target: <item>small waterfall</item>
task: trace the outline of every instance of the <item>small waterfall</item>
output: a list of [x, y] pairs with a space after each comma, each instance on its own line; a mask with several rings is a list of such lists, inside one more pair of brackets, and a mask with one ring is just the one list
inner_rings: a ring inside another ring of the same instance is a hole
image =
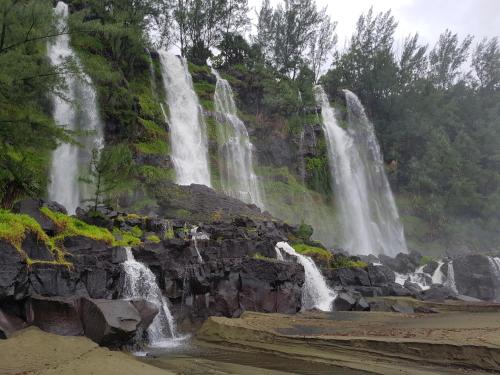
[[130, 247], [126, 247], [127, 260], [122, 264], [126, 275], [123, 290], [123, 297], [129, 299], [140, 298], [148, 301], [154, 304], [158, 307], [159, 311], [147, 331], [149, 340], [149, 345], [156, 347], [170, 346], [173, 339], [179, 339], [176, 332], [175, 321], [170, 311], [166, 297], [164, 297], [157, 283], [156, 277], [150, 269], [143, 264], [135, 260]]
[[336, 296], [335, 292], [329, 288], [325, 280], [320, 271], [312, 259], [298, 253], [286, 242], [280, 242], [276, 244], [275, 248], [278, 260], [284, 260], [283, 253], [287, 254], [297, 259], [298, 262], [304, 267], [305, 273], [305, 282], [302, 293], [302, 305], [304, 310], [307, 310], [315, 308], [324, 311], [332, 311], [332, 303]]
[[208, 151], [206, 131], [203, 114], [196, 95], [188, 69], [186, 60], [165, 51], [159, 51], [164, 86], [167, 96], [167, 101], [170, 111], [170, 132], [172, 151], [172, 158], [176, 172], [176, 182], [181, 185], [200, 184], [211, 186], [208, 158]]
[[445, 263], [441, 260], [438, 261], [438, 266], [435, 270], [432, 276], [432, 280], [433, 284], [443, 284], [444, 280], [444, 275], [441, 269], [444, 264]]
[[198, 232], [198, 226], [193, 226], [191, 230], [191, 238], [193, 242], [197, 255], [198, 259], [200, 263], [203, 263], [203, 259], [200, 253], [198, 246], [198, 241], [201, 240], [209, 240], [210, 238], [208, 234], [204, 232]]
[[448, 268], [447, 269], [447, 277], [444, 283], [444, 285], [448, 287], [454, 291], [456, 293], [458, 293], [458, 291], [455, 280], [453, 261], [451, 261], [447, 263]]
[[219, 157], [221, 169], [221, 185], [225, 193], [241, 200], [247, 203], [252, 203], [263, 208], [263, 203], [259, 186], [258, 179], [254, 171], [253, 162], [253, 147], [244, 123], [238, 116], [233, 94], [231, 87], [228, 81], [222, 78], [216, 70], [212, 69], [212, 73], [215, 75], [217, 80], [214, 98], [218, 121], [217, 132], [219, 148]]
[[492, 269], [492, 272], [496, 280], [496, 295], [495, 300], [496, 302], [500, 302], [500, 257], [488, 257], [488, 259]]
[[339, 204], [344, 226], [344, 247], [354, 253], [367, 254], [387, 254], [393, 256], [400, 252], [407, 252], [406, 243], [403, 230], [394, 200], [384, 169], [383, 162], [372, 124], [368, 119], [361, 104], [356, 96], [349, 91], [345, 90], [349, 119], [349, 130], [345, 130], [339, 126], [336, 118], [335, 111], [330, 105], [328, 98], [322, 87], [318, 85], [315, 90], [316, 100], [322, 108], [323, 127], [327, 141], [328, 153], [332, 177], [335, 182], [336, 200]]
[[[59, 145], [53, 154], [48, 190], [49, 198], [58, 202], [65, 206], [69, 213], [73, 214], [78, 206], [86, 199], [90, 198], [92, 193], [91, 189], [79, 180], [84, 171], [88, 170], [93, 149], [100, 150], [104, 145], [103, 127], [97, 111], [96, 93], [92, 86], [90, 78], [82, 73], [79, 77], [72, 75], [65, 75], [65, 88], [61, 95], [65, 98], [58, 96], [53, 97], [54, 107], [53, 117], [56, 123], [71, 131], [84, 131], [89, 132], [89, 136], [79, 137], [78, 141], [85, 147], [81, 149], [76, 145], [65, 143]], [[53, 66], [60, 66], [70, 59], [81, 69], [81, 65], [70, 45], [70, 39], [68, 34], [63, 34], [56, 37], [47, 46], [48, 56]], [[59, 0], [54, 11], [57, 17], [57, 29], [62, 30], [67, 29], [68, 5]]]

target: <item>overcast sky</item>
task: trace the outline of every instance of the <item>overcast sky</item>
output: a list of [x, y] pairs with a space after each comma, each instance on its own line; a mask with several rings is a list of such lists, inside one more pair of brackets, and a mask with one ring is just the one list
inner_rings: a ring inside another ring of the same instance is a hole
[[[448, 28], [454, 32], [458, 33], [461, 39], [468, 34], [476, 36], [476, 41], [483, 37], [500, 36], [500, 0], [346, 0], [316, 0], [318, 6], [322, 7], [326, 5], [333, 20], [338, 22], [337, 31], [339, 38], [339, 47], [342, 48], [354, 29], [359, 15], [367, 12], [372, 5], [376, 13], [390, 9], [395, 17], [399, 24], [396, 34], [396, 38], [398, 42], [404, 39], [408, 34], [418, 32], [421, 38], [422, 43], [427, 43], [433, 46], [442, 31]], [[252, 9], [252, 17], [260, 7], [262, 0], [248, 0]], [[275, 5], [279, 0], [271, 0]]]

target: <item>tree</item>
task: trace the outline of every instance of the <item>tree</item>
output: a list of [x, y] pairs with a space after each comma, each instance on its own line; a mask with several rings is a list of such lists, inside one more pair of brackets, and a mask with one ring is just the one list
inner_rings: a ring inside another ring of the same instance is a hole
[[500, 47], [497, 36], [489, 40], [485, 38], [477, 45], [472, 61], [472, 65], [478, 78], [480, 87], [484, 89], [493, 90], [500, 89]]
[[219, 44], [223, 38], [225, 34], [237, 32], [248, 25], [248, 0], [212, 0], [208, 1], [198, 0], [177, 0], [173, 10], [173, 15], [178, 27], [178, 31], [177, 39], [180, 45], [181, 53], [195, 63], [204, 64], [207, 58], [211, 56], [211, 49]]
[[120, 145], [109, 146], [101, 150], [95, 148], [92, 152], [92, 156], [89, 168], [89, 178], [82, 178], [83, 181], [91, 185], [94, 192], [92, 201], [94, 211], [96, 211], [99, 204], [110, 198], [110, 195], [129, 181], [131, 172], [132, 158], [131, 152], [126, 144], [118, 144]]
[[335, 33], [337, 23], [331, 21], [330, 17], [326, 15], [326, 7], [321, 12], [320, 18], [321, 20], [315, 29], [314, 34], [310, 41], [310, 47], [308, 62], [314, 74], [314, 82], [317, 82], [321, 75], [325, 64], [327, 62], [328, 58], [332, 56], [334, 48], [337, 42], [337, 36]]
[[46, 57], [45, 42], [54, 36], [67, 32], [67, 30], [55, 30], [52, 24], [52, 12], [51, 1], [39, 0], [1, 0], [0, 5], [0, 162], [0, 206], [8, 208], [18, 199], [28, 196], [32, 197], [44, 195], [47, 184], [47, 175], [46, 170], [52, 150], [56, 148], [59, 142], [70, 141], [70, 136], [55, 124], [50, 114], [48, 94], [57, 92], [62, 83], [60, 74], [67, 71], [66, 67], [52, 67]]
[[440, 37], [434, 48], [430, 51], [429, 58], [430, 68], [431, 66], [430, 76], [434, 84], [439, 88], [447, 89], [462, 75], [463, 77], [462, 66], [468, 57], [468, 52], [473, 39], [473, 37], [469, 35], [460, 43], [457, 34], [453, 34], [450, 30], [446, 30]]

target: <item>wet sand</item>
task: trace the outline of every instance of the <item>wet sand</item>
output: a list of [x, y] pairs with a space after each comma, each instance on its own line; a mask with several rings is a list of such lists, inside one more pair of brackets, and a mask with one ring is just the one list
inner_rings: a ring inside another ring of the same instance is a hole
[[44, 332], [35, 327], [31, 327], [15, 333], [9, 340], [0, 340], [0, 375], [35, 375], [159, 375], [171, 375], [175, 373], [166, 370], [160, 369], [141, 362], [131, 355], [125, 353], [113, 351], [101, 347], [85, 337], [74, 337], [60, 336]]
[[[456, 311], [447, 311], [444, 307], [439, 314], [406, 314], [371, 312], [347, 312], [298, 314], [293, 316], [274, 314], [245, 313], [240, 319], [230, 319], [213, 317], [206, 321], [197, 336], [198, 340], [231, 348], [240, 347], [316, 362], [331, 363], [339, 366], [381, 374], [449, 374], [472, 373], [476, 374], [500, 371], [500, 313], [489, 308], [482, 312], [468, 312], [463, 306]], [[479, 310], [475, 305], [473, 311]]]

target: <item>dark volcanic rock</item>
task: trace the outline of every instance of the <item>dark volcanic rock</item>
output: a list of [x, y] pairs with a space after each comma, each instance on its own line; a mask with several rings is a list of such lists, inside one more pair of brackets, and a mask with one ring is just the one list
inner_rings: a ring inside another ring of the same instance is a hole
[[26, 323], [19, 317], [8, 313], [0, 309], [0, 339], [6, 339], [12, 335], [15, 332], [26, 327]]
[[28, 269], [21, 254], [11, 245], [5, 242], [0, 241], [0, 300], [9, 297], [13, 297], [16, 299], [21, 299], [27, 295], [28, 289]]
[[36, 326], [45, 331], [59, 335], [70, 336], [76, 336], [83, 335], [83, 326], [80, 317], [80, 299], [73, 297], [64, 298], [62, 297], [53, 297], [31, 296], [26, 303], [26, 308], [27, 322]]
[[352, 294], [343, 292], [338, 294], [333, 303], [335, 312], [336, 311], [349, 311], [353, 310], [356, 304], [356, 298]]
[[117, 348], [128, 343], [134, 336], [141, 323], [141, 317], [138, 311], [132, 302], [123, 300], [105, 300], [87, 299], [85, 298], [81, 300], [81, 313], [83, 326], [85, 335], [100, 345]]
[[412, 272], [418, 267], [419, 262], [415, 262], [418, 256], [414, 254], [410, 255], [402, 253], [398, 253], [394, 259], [385, 255], [380, 255], [379, 258], [382, 263], [392, 269], [393, 271], [404, 274]]
[[370, 281], [372, 286], [378, 286], [382, 287], [395, 282], [395, 273], [388, 267], [383, 265], [379, 266], [372, 265], [368, 265], [367, 270]]
[[475, 254], [458, 258], [453, 260], [453, 264], [456, 287], [459, 293], [465, 295], [484, 300], [492, 301], [496, 300], [500, 301], [500, 270], [496, 270], [492, 260], [483, 255]]
[[40, 211], [40, 208], [47, 207], [55, 212], [60, 212], [66, 214], [66, 209], [61, 205], [56, 202], [41, 200], [43, 199], [28, 199], [17, 202], [14, 206], [13, 211], [15, 212], [28, 215], [32, 217], [39, 223], [42, 228], [47, 234], [52, 235], [56, 232], [56, 227], [54, 223], [46, 216]]
[[371, 286], [370, 279], [368, 273], [365, 269], [361, 268], [338, 268], [336, 269], [328, 269], [323, 271], [324, 276], [328, 281], [331, 286]]
[[430, 275], [433, 275], [435, 271], [438, 267], [439, 266], [438, 262], [434, 261], [431, 261], [425, 265], [422, 271]]
[[433, 284], [430, 289], [424, 291], [420, 293], [420, 298], [425, 301], [430, 301], [428, 300], [435, 301], [444, 302], [445, 300], [452, 299], [456, 299], [457, 293], [450, 288], [446, 286], [438, 284]]

